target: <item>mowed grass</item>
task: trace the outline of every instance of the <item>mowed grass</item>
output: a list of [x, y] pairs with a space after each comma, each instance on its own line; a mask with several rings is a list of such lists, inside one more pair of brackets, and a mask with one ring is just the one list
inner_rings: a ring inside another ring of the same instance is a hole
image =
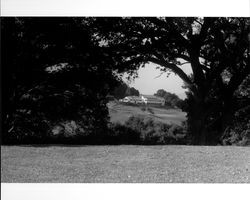
[[156, 121], [158, 121], [171, 124], [172, 123], [180, 125], [186, 118], [186, 113], [178, 109], [168, 109], [162, 108], [150, 107], [153, 112], [153, 114], [147, 111], [143, 111], [140, 106], [133, 106], [121, 104], [113, 102], [110, 102], [108, 105], [110, 118], [111, 122], [118, 122], [122, 124], [130, 117], [134, 115], [135, 116], [137, 115], [142, 116], [145, 118], [151, 118], [155, 120]]
[[107, 183], [199, 183], [250, 183], [250, 147], [220, 146], [144, 146], [123, 145], [121, 146], [49, 146], [45, 147], [17, 146], [1, 146], [1, 178], [2, 182], [19, 182], [17, 183], [30, 182], [34, 183], [41, 182], [54, 182]]

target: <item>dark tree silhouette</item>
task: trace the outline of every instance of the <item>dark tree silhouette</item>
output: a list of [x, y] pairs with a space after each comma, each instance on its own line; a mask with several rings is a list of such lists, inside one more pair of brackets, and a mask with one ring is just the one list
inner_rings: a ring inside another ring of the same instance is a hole
[[115, 89], [110, 93], [117, 99], [121, 99], [127, 96], [138, 96], [140, 95], [139, 91], [132, 87], [130, 88], [127, 84], [122, 81], [115, 87]]
[[86, 134], [92, 132], [97, 133], [105, 130], [109, 118], [108, 113], [106, 96], [113, 88], [117, 84], [116, 77], [113, 73], [112, 67], [105, 58], [99, 46], [91, 42], [91, 38], [88, 31], [81, 22], [80, 18], [13, 18], [1, 18], [1, 42], [2, 92], [3, 96], [2, 101], [3, 137], [4, 142], [20, 141], [28, 138], [26, 142], [32, 143], [34, 138], [36, 142], [43, 142], [52, 127], [62, 121], [73, 120], [78, 121], [81, 125], [81, 133]]
[[137, 90], [133, 87], [129, 88], [129, 90], [127, 92], [127, 96], [139, 96], [140, 94], [138, 90]]
[[[189, 89], [188, 100], [188, 121], [189, 131], [193, 136], [194, 144], [202, 144], [218, 141], [221, 135], [232, 120], [233, 113], [235, 112], [235, 103], [234, 93], [242, 82], [250, 72], [249, 54], [250, 28], [250, 23], [249, 18], [179, 18], [149, 17], [147, 18], [92, 18], [87, 20], [90, 25], [94, 41], [98, 42], [107, 54], [114, 59], [114, 63], [119, 71], [130, 71], [131, 73], [146, 63], [151, 62], [160, 66], [163, 71], [176, 73], [183, 80]], [[184, 63], [190, 63], [192, 70], [192, 76], [188, 76], [182, 69]], [[217, 131], [215, 135], [214, 130]]]

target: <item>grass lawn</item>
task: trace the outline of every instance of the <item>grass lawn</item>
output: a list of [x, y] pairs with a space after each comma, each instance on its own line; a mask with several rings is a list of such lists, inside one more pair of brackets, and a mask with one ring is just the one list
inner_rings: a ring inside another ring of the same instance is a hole
[[159, 121], [165, 123], [174, 123], [179, 125], [184, 121], [186, 120], [186, 113], [181, 111], [178, 109], [170, 109], [160, 108], [150, 107], [153, 112], [153, 114], [148, 112], [149, 111], [142, 111], [140, 107], [141, 106], [133, 106], [121, 104], [113, 102], [110, 102], [108, 105], [111, 122], [117, 122], [124, 123], [130, 116], [134, 115], [138, 115], [142, 116], [146, 118], [151, 118], [155, 120], [155, 121]]
[[114, 183], [118, 182], [155, 183], [161, 182], [168, 183], [206, 183], [210, 182], [223, 183], [250, 183], [250, 147], [220, 146], [145, 146], [122, 145], [120, 146], [46, 146], [42, 147], [20, 146], [1, 146], [1, 182], [16, 182], [20, 183], [27, 182], [79, 182], [83, 183], [98, 182], [110, 182]]

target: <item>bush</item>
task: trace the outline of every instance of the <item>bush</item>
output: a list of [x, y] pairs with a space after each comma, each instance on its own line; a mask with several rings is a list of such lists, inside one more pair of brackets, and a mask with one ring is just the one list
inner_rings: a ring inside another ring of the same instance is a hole
[[246, 101], [245, 104], [247, 106], [241, 106], [241, 108], [235, 112], [232, 124], [229, 126], [227, 128], [223, 134], [221, 139], [223, 145], [239, 145], [243, 146], [250, 145], [250, 106], [249, 106]]
[[112, 132], [115, 136], [112, 141], [114, 143], [114, 139], [116, 141], [115, 143], [126, 144], [142, 144], [146, 145], [169, 144], [186, 144], [187, 142], [185, 127], [172, 124], [165, 124], [160, 122], [156, 122], [151, 118], [145, 118], [141, 116], [131, 116], [125, 123], [124, 125], [118, 124], [112, 124], [111, 128], [113, 132]]
[[53, 85], [48, 84], [46, 85], [42, 85], [26, 93], [20, 98], [18, 108], [14, 111], [12, 116], [7, 119], [5, 123], [9, 126], [6, 130], [3, 138], [5, 144], [33, 144], [38, 143], [42, 144], [53, 143], [82, 143], [87, 143], [87, 141], [91, 141], [93, 143], [101, 141], [101, 133], [107, 131], [107, 124], [109, 119], [108, 114], [108, 109], [106, 106], [106, 102], [105, 95], [100, 94], [82, 86], [76, 84], [63, 87], [64, 88], [58, 88], [52, 87]]
[[110, 129], [103, 142], [106, 144], [139, 144], [140, 142], [140, 133], [136, 130], [132, 129], [129, 127], [116, 123], [117, 124], [112, 124], [110, 125]]
[[152, 108], [147, 108], [147, 111], [152, 114], [154, 114], [154, 112]]
[[249, 122], [245, 123], [241, 123], [233, 124], [233, 126], [227, 128], [223, 135], [222, 140], [222, 144], [225, 145], [236, 145], [245, 146], [250, 145], [250, 119]]
[[66, 120], [62, 119], [59, 121], [53, 122], [44, 120], [40, 121], [43, 117], [36, 118], [32, 115], [28, 120], [25, 114], [26, 118], [20, 116], [16, 117], [14, 128], [11, 132], [12, 139], [10, 138], [11, 143], [48, 144], [89, 144], [100, 144], [104, 145], [109, 144], [113, 145], [124, 144], [162, 145], [165, 144], [186, 144], [187, 142], [185, 128], [184, 126], [180, 126], [173, 124], [167, 124], [159, 122], [155, 122], [152, 118], [146, 118], [142, 116], [131, 116], [124, 124], [114, 123], [116, 124], [110, 123], [106, 129], [103, 125], [101, 130], [97, 127], [92, 126], [97, 122], [91, 122], [90, 118], [84, 120], [84, 115], [81, 120]]
[[48, 130], [50, 126], [50, 122], [46, 120], [42, 114], [40, 113], [35, 114], [31, 112], [26, 110], [17, 110], [17, 111], [13, 116], [14, 119], [10, 119], [10, 127], [11, 127], [8, 131], [8, 137], [3, 138], [6, 145], [7, 144], [34, 143], [45, 143], [47, 142], [48, 134]]

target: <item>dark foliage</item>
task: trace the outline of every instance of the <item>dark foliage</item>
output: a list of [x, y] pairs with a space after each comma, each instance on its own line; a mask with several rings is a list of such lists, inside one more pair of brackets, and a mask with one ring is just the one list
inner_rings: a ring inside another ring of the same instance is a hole
[[130, 87], [125, 83], [122, 81], [121, 81], [118, 86], [116, 86], [114, 90], [111, 92], [111, 96], [112, 95], [117, 99], [121, 99], [127, 96], [138, 96], [140, 95], [139, 91], [134, 88], [135, 87]]
[[[115, 61], [118, 71], [125, 71], [133, 73], [135, 70], [149, 62], [159, 65], [159, 68], [168, 73], [172, 72], [176, 74], [185, 82], [186, 86], [189, 90], [188, 98], [184, 105], [188, 115], [188, 127], [189, 133], [193, 135], [193, 144], [215, 144], [219, 142], [221, 137], [224, 132], [232, 123], [234, 114], [237, 109], [234, 94], [242, 82], [250, 74], [250, 25], [249, 18], [198, 18], [192, 17], [188, 18], [148, 17], [128, 18], [92, 18], [90, 25], [93, 35], [99, 35], [93, 38], [97, 41], [102, 41], [103, 47], [106, 51]], [[183, 69], [185, 63], [190, 63], [193, 75], [189, 76]]]
[[[106, 106], [107, 101], [106, 97], [117, 83], [117, 78], [113, 73], [112, 67], [108, 67], [109, 63], [103, 54], [99, 46], [92, 42], [88, 31], [78, 18], [1, 18], [1, 38], [3, 51], [1, 51], [2, 65], [2, 86], [3, 90], [2, 107], [3, 128], [2, 133], [4, 143], [45, 143], [51, 139], [55, 133], [60, 135], [62, 131], [66, 134], [73, 131], [66, 131], [73, 128], [68, 123], [74, 124], [73, 132], [78, 134], [93, 134], [93, 137], [98, 135], [107, 129], [108, 118], [108, 110]], [[58, 126], [64, 131], [55, 130]]]
[[[250, 23], [249, 18], [156, 18], [150, 17], [134, 18], [18, 18], [1, 18], [1, 23], [2, 111], [2, 138], [5, 143], [21, 142], [30, 143], [42, 143], [53, 137], [68, 141], [74, 138], [75, 142], [100, 143], [107, 138], [108, 122], [107, 95], [113, 91], [115, 86], [120, 86], [117, 81], [119, 72], [126, 72], [133, 76], [138, 68], [149, 62], [159, 65], [164, 72], [177, 74], [185, 83], [189, 91], [183, 107], [187, 113], [187, 130], [193, 144], [217, 144], [221, 142], [227, 144], [248, 144], [249, 138], [249, 94], [249, 82], [247, 78], [250, 72]], [[129, 120], [125, 125], [128, 129], [121, 126], [116, 127], [120, 135], [124, 132], [138, 131], [144, 144], [153, 143], [169, 143], [166, 138], [174, 138], [178, 135], [166, 136], [164, 130], [154, 123], [134, 118]], [[192, 70], [192, 75], [187, 75], [182, 68], [184, 63], [190, 63]], [[129, 93], [134, 95], [138, 93], [134, 88], [130, 88]], [[175, 133], [179, 128], [170, 131]]]
[[118, 124], [111, 124], [110, 127], [108, 134], [104, 140], [105, 143], [108, 144], [140, 144], [141, 140], [140, 139], [140, 132], [128, 126], [117, 123]]
[[232, 118], [232, 122], [230, 126], [228, 126], [221, 138], [222, 144], [231, 145], [231, 144], [240, 145], [250, 145], [250, 86], [249, 88], [250, 82], [250, 76], [248, 76], [243, 82], [235, 93], [234, 95], [235, 99], [235, 104], [236, 110]]
[[124, 126], [134, 131], [140, 135], [140, 144], [148, 144], [152, 145], [161, 144], [187, 144], [187, 139], [185, 129], [185, 127], [180, 126], [173, 124], [166, 124], [158, 122], [156, 122], [152, 119], [151, 118], [147, 119], [139, 116], [131, 116], [126, 122]]

